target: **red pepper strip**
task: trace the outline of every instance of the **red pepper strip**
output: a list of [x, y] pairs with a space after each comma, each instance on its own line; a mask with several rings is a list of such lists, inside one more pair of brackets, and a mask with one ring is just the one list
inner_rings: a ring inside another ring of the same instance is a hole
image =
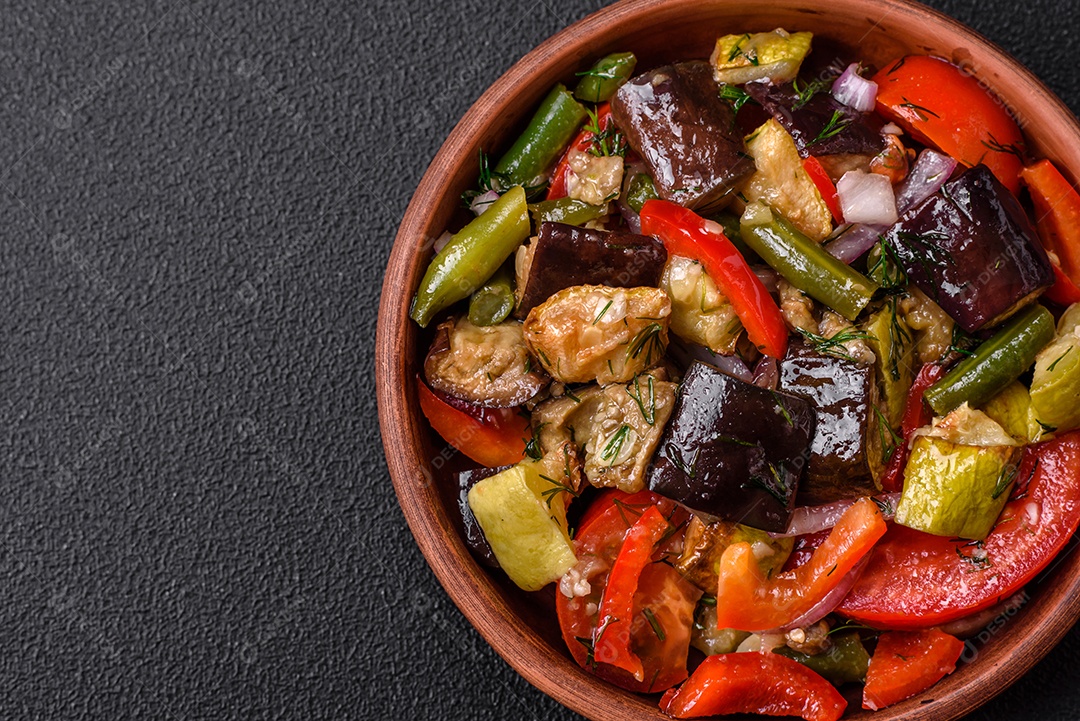
[[596, 122], [594, 126], [591, 117], [588, 123], [573, 140], [564, 153], [553, 172], [546, 199], [551, 200], [567, 197], [566, 176], [570, 169], [568, 159], [571, 150], [586, 152], [592, 144], [595, 135], [590, 128], [598, 127], [602, 133], [610, 128], [612, 118], [609, 103], [604, 103], [596, 108]]
[[841, 517], [821, 546], [816, 549], [808, 562], [800, 567], [765, 578], [754, 555], [751, 544], [743, 542], [733, 544], [724, 551], [719, 564], [719, 580], [716, 605], [718, 627], [756, 632], [784, 627], [803, 616], [827, 596], [871, 549], [887, 528], [879, 509], [871, 499], [864, 497], [855, 502]]
[[879, 639], [876, 649], [868, 667], [862, 705], [865, 709], [878, 710], [924, 691], [952, 672], [965, 646], [964, 642], [937, 629], [905, 632], [901, 631], [883, 633]]
[[529, 419], [517, 408], [482, 408], [476, 405], [474, 414], [456, 408], [440, 398], [418, 378], [418, 393], [421, 409], [434, 430], [451, 445], [473, 460], [487, 467], [496, 467], [515, 464], [525, 456], [526, 439], [531, 433]]
[[724, 234], [719, 224], [702, 218], [692, 211], [669, 201], [653, 199], [644, 204], [640, 213], [642, 232], [659, 238], [664, 244], [668, 254], [697, 260], [731, 303], [751, 342], [767, 355], [780, 359], [787, 353], [788, 331], [779, 308], [761, 281], [754, 273], [736, 248]]
[[818, 158], [814, 156], [808, 156], [803, 161], [803, 167], [818, 190], [835, 221], [841, 225], [845, 222], [843, 216], [836, 187]]
[[613, 665], [631, 673], [638, 682], [645, 681], [642, 661], [630, 648], [633, 623], [633, 601], [643, 569], [650, 563], [655, 545], [661, 540], [671, 526], [656, 506], [650, 506], [628, 531], [618, 554], [613, 564], [600, 607], [598, 625], [594, 635], [594, 657], [597, 662]]
[[1021, 170], [1021, 177], [1028, 188], [1033, 202], [1038, 229], [1045, 246], [1057, 255], [1062, 271], [1075, 283], [1080, 283], [1080, 195], [1049, 160], [1043, 160]]
[[1055, 276], [1055, 283], [1044, 294], [1045, 298], [1061, 306], [1066, 307], [1080, 301], [1080, 288], [1064, 272], [1057, 264], [1053, 262], [1055, 257], [1051, 256], [1052, 264]]
[[923, 392], [944, 375], [944, 368], [936, 363], [928, 363], [923, 366], [915, 378], [907, 396], [901, 430], [902, 440], [893, 450], [881, 480], [882, 489], [887, 492], [896, 492], [901, 490], [903, 483], [903, 474], [909, 456], [911, 435], [917, 429], [929, 423], [932, 415], [923, 399]]
[[829, 682], [802, 664], [777, 654], [745, 653], [732, 653], [708, 656], [681, 687], [667, 690], [660, 702], [660, 709], [674, 718], [693, 718], [732, 714], [759, 714], [775, 716], [798, 716], [809, 721], [837, 721], [843, 714], [848, 702]]

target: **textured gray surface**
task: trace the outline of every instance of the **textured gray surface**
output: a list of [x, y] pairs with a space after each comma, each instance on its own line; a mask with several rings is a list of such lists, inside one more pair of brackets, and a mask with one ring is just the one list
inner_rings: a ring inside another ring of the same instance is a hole
[[[576, 719], [523, 681], [488, 648], [442, 593], [412, 541], [387, 480], [375, 415], [372, 347], [382, 270], [397, 223], [422, 172], [457, 119], [490, 82], [539, 41], [598, 7], [596, 0], [341, 2], [275, 7], [251, 0], [227, 4], [167, 0], [140, 6], [24, 2], [6, 6], [0, 33], [0, 206], [3, 222], [0, 250], [0, 464], [0, 718], [231, 718]], [[1080, 110], [1076, 3], [933, 2], [1011, 51]], [[1075, 632], [1029, 675], [972, 719], [1080, 717], [1080, 635]]]

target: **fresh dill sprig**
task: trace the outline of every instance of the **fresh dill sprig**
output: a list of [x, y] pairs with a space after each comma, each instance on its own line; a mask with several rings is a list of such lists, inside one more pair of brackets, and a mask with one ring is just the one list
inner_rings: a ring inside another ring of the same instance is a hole
[[613, 465], [628, 437], [631, 430], [630, 426], [623, 423], [609, 439], [602, 450], [600, 457], [602, 461], [607, 461], [609, 466]]
[[991, 495], [991, 500], [997, 500], [1011, 485], [1015, 479], [1019, 469], [1017, 465], [1013, 464], [1009, 464], [1002, 469], [996, 481], [994, 489]]
[[[759, 475], [755, 475], [750, 477], [748, 482], [751, 486], [755, 486], [765, 492], [772, 497], [779, 503], [785, 507], [787, 503], [787, 497], [771, 484], [768, 479]], [[743, 484], [743, 488], [746, 488], [746, 484]]]
[[923, 106], [918, 105], [912, 102], [905, 97], [902, 97], [903, 102], [898, 106], [914, 111], [919, 120], [923, 122], [928, 121], [930, 115], [936, 118], [942, 117], [939, 114]]
[[1048, 367], [1048, 372], [1053, 372], [1060, 361], [1062, 360], [1070, 353], [1074, 346], [1070, 346], [1064, 353], [1051, 363]]
[[612, 305], [614, 300], [609, 300], [603, 307], [598, 314], [594, 319], [592, 323], [595, 326], [606, 314]]
[[542, 496], [550, 510], [552, 502], [560, 493], [566, 493], [575, 498], [579, 496], [579, 493], [573, 490], [570, 486], [545, 475], [541, 474], [540, 478], [553, 485], [552, 487], [543, 491]]
[[661, 334], [664, 328], [659, 323], [651, 322], [635, 335], [627, 347], [627, 359], [636, 359], [644, 352], [646, 365], [651, 365], [654, 359], [663, 356], [665, 349]]
[[[873, 405], [872, 407], [878, 419], [879, 425], [879, 436], [882, 448], [882, 463], [886, 465], [896, 448], [902, 441], [902, 437], [898, 435], [889, 423], [888, 420], [877, 405]], [[888, 433], [889, 439], [885, 438]]]
[[741, 108], [749, 102], [754, 102], [751, 96], [745, 90], [738, 86], [729, 84], [722, 84], [719, 95], [721, 99], [727, 102], [731, 105], [733, 112], [737, 114]]
[[634, 377], [633, 382], [633, 387], [637, 394], [631, 391], [629, 385], [627, 388], [627, 395], [634, 400], [640, 411], [643, 418], [649, 426], [654, 426], [656, 421], [656, 397], [655, 393], [654, 380], [651, 375], [647, 375], [647, 395], [648, 405], [642, 391], [640, 383], [640, 375]]
[[815, 351], [819, 353], [854, 362], [859, 362], [845, 350], [844, 343], [859, 340], [871, 340], [876, 342], [877, 338], [867, 331], [851, 327], [842, 330], [830, 337], [826, 337], [801, 328], [796, 329], [806, 340], [809, 346]]
[[844, 113], [840, 110], [835, 110], [826, 124], [812, 141], [806, 145], [813, 145], [834, 137], [845, 130], [850, 125], [851, 121], [845, 117]]
[[1020, 145], [1014, 143], [1008, 144], [1001, 144], [992, 134], [988, 134], [989, 140], [982, 141], [982, 144], [991, 151], [996, 152], [1013, 155], [1023, 162], [1025, 158], [1022, 144]]
[[798, 77], [792, 82], [792, 87], [796, 94], [797, 98], [792, 107], [793, 110], [797, 110], [808, 104], [816, 94], [831, 84], [832, 78], [823, 78], [806, 83], [801, 86]]
[[643, 614], [649, 623], [653, 631], [656, 635], [660, 642], [664, 642], [666, 639], [666, 635], [651, 609], [647, 607], [643, 609]]

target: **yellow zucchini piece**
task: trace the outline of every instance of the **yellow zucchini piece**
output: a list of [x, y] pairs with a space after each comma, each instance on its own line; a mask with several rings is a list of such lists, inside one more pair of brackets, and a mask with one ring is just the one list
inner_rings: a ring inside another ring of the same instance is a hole
[[572, 542], [567, 531], [565, 516], [565, 495], [558, 486], [542, 477], [540, 464], [528, 460], [477, 483], [468, 493], [468, 502], [499, 564], [513, 582], [526, 591], [536, 591], [564, 575], [577, 561]]
[[1031, 402], [1039, 423], [1049, 432], [1063, 432], [1080, 426], [1080, 304], [1075, 304], [1067, 310], [1058, 323], [1056, 338], [1036, 356], [1034, 373], [1030, 393]]
[[1014, 381], [983, 405], [980, 410], [999, 424], [1011, 436], [1022, 443], [1033, 443], [1043, 439], [1045, 433], [1039, 422], [1027, 388], [1020, 382]]
[[774, 119], [770, 119], [746, 139], [747, 149], [754, 160], [757, 169], [742, 189], [748, 203], [760, 200], [784, 217], [802, 233], [818, 244], [833, 231], [831, 214], [820, 192], [803, 168], [802, 159], [790, 134]]
[[699, 262], [678, 256], [669, 256], [660, 281], [660, 287], [670, 296], [672, 309], [669, 319], [669, 330], [686, 341], [704, 346], [716, 353], [728, 355], [733, 354], [743, 327], [731, 304]]
[[723, 36], [718, 39], [710, 61], [714, 69], [714, 75], [718, 83], [739, 84], [767, 78], [774, 83], [784, 83], [795, 79], [803, 61], [810, 50], [813, 35], [809, 32], [789, 33], [779, 28], [771, 32]]

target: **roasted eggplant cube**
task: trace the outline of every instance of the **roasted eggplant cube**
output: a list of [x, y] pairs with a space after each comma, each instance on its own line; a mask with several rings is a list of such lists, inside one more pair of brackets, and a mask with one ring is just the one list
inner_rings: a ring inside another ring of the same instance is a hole
[[777, 85], [761, 82], [752, 82], [745, 85], [745, 91], [781, 124], [791, 135], [802, 157], [846, 154], [857, 155], [876, 155], [886, 147], [881, 133], [882, 121], [872, 114], [859, 112], [838, 102], [827, 92], [818, 92], [806, 99], [805, 94], [797, 92], [792, 83]]
[[799, 488], [798, 500], [800, 504], [816, 504], [873, 493], [875, 489], [867, 456], [867, 443], [875, 418], [876, 386], [873, 366], [816, 352], [804, 343], [792, 342], [786, 356], [779, 364], [778, 389], [805, 399], [811, 404], [816, 414], [816, 424], [805, 477]]
[[517, 271], [518, 300], [515, 314], [524, 319], [530, 310], [561, 290], [577, 285], [602, 285], [618, 287], [658, 286], [667, 257], [663, 244], [654, 238], [628, 232], [595, 230], [559, 223], [545, 222], [540, 225], [538, 235], [519, 252], [523, 255]]
[[467, 546], [474, 555], [478, 561], [491, 568], [499, 568], [499, 564], [475, 516], [468, 503], [468, 493], [474, 485], [480, 481], [493, 476], [512, 466], [502, 466], [495, 468], [483, 468], [461, 471], [456, 474], [458, 493], [458, 505], [464, 538]]
[[660, 67], [633, 78], [621, 87], [611, 102], [613, 118], [633, 149], [640, 155], [648, 167], [658, 193], [664, 199], [703, 211], [718, 209], [728, 202], [738, 187], [754, 170], [754, 164], [745, 152], [744, 143], [731, 106], [719, 97], [719, 88], [713, 77], [713, 70], [707, 62], [695, 61]]
[[984, 165], [977, 165], [946, 184], [941, 192], [932, 196], [903, 216], [886, 235], [910, 280], [950, 315], [965, 332], [972, 333], [998, 324], [1032, 301], [1053, 282], [1053, 269], [1024, 210], [1016, 199]]
[[809, 403], [800, 398], [761, 388], [734, 378], [709, 365], [697, 362], [691, 365], [681, 385], [673, 416], [660, 443], [649, 478], [649, 488], [696, 511], [767, 531], [780, 532], [787, 528], [794, 505], [799, 479], [813, 437], [814, 413]]

